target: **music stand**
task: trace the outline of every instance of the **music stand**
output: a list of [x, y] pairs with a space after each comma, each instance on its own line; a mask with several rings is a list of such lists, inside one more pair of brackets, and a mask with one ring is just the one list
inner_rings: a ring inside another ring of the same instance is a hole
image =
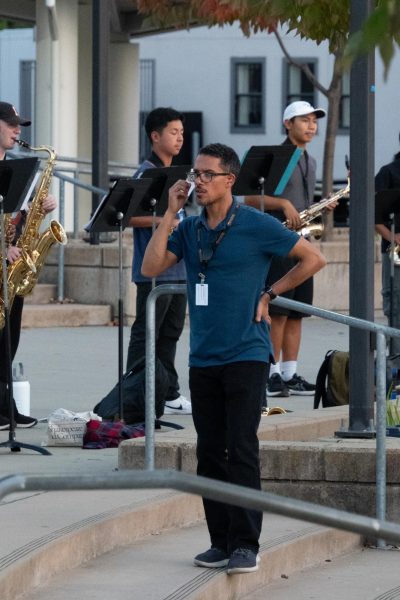
[[[156, 216], [163, 216], [168, 206], [168, 197], [169, 189], [177, 180], [182, 179], [186, 180], [187, 174], [191, 168], [189, 165], [178, 165], [180, 166], [161, 167], [157, 167], [146, 169], [142, 176], [146, 178], [152, 179], [152, 183], [145, 196], [142, 202], [142, 210], [147, 210], [147, 216], [151, 210], [153, 219], [152, 224], [152, 233], [153, 235], [156, 227]], [[156, 280], [153, 276], [152, 281], [152, 289], [154, 289]]]
[[16, 441], [15, 430], [12, 367], [11, 347], [10, 314], [7, 271], [6, 252], [5, 214], [14, 212], [20, 209], [29, 191], [39, 166], [39, 159], [35, 158], [5, 161], [0, 167], [0, 209], [2, 268], [3, 301], [4, 309], [4, 324], [6, 375], [6, 402], [8, 402], [10, 424], [8, 441], [0, 443], [0, 447], [9, 447], [12, 452], [18, 452], [23, 448], [30, 449], [45, 455], [52, 455], [47, 449], [37, 446]]
[[[390, 301], [389, 326], [393, 327], [393, 310], [394, 288], [394, 252], [395, 244], [394, 239], [395, 233], [396, 215], [400, 215], [400, 189], [386, 189], [377, 192], [375, 195], [375, 224], [382, 224], [389, 223], [391, 234], [390, 247], [392, 251], [390, 253]], [[393, 338], [390, 338], [389, 347], [391, 356], [393, 357]]]
[[187, 174], [190, 170], [192, 166], [186, 165], [155, 168], [146, 169], [141, 177], [152, 180], [151, 185], [146, 194], [143, 200], [142, 210], [152, 211], [154, 216], [163, 216], [168, 206], [168, 197], [169, 189], [177, 180], [181, 179], [186, 180]]
[[232, 194], [241, 196], [252, 195], [260, 195], [260, 207], [263, 212], [262, 195], [279, 196], [285, 188], [302, 154], [302, 149], [290, 144], [285, 144], [276, 146], [252, 146], [243, 158], [239, 175], [232, 189]]
[[120, 420], [123, 420], [123, 397], [122, 390], [123, 368], [123, 287], [122, 258], [122, 232], [129, 223], [130, 217], [148, 215], [150, 205], [143, 199], [152, 182], [150, 179], [144, 178], [137, 179], [129, 178], [122, 178], [115, 181], [114, 185], [100, 203], [89, 222], [84, 228], [87, 232], [118, 232], [119, 246], [119, 287], [118, 310], [118, 375]]

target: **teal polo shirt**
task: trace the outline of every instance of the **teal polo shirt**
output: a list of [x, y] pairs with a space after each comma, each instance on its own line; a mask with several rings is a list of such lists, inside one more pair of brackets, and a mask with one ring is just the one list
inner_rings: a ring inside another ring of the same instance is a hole
[[[276, 218], [245, 205], [239, 205], [238, 210], [234, 201], [226, 217], [214, 230], [208, 227], [204, 208], [200, 216], [186, 218], [172, 234], [168, 242], [168, 250], [174, 253], [178, 259], [184, 258], [187, 275], [187, 290], [190, 320], [190, 347], [189, 366], [206, 367], [241, 361], [254, 361], [269, 362], [272, 354], [269, 330], [266, 322], [255, 323], [255, 314], [261, 292], [264, 287], [271, 260], [274, 255], [284, 256], [288, 254], [299, 239], [298, 234], [287, 229]], [[226, 233], [214, 250], [205, 271], [205, 282], [208, 286], [208, 306], [196, 306], [196, 284], [200, 283], [199, 273], [204, 271], [204, 266], [200, 261], [200, 249], [204, 257], [210, 256], [215, 241], [224, 229]], [[233, 211], [236, 213], [231, 226], [226, 228]]]

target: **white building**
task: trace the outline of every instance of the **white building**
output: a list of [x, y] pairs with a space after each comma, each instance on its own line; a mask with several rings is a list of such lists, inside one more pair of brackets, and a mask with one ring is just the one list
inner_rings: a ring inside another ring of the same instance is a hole
[[[142, 73], [142, 93], [147, 108], [170, 105], [185, 112], [200, 112], [202, 116], [202, 144], [218, 141], [231, 146], [242, 156], [250, 146], [280, 144], [285, 136], [281, 119], [286, 104], [301, 97], [316, 105], [327, 109], [327, 98], [311, 86], [295, 67], [289, 67], [274, 35], [261, 33], [245, 37], [237, 25], [220, 28], [200, 28], [139, 38]], [[397, 52], [386, 83], [383, 78], [383, 67], [379, 56], [376, 61], [376, 125], [375, 158], [376, 169], [390, 160], [399, 147], [400, 113], [400, 52]], [[291, 57], [309, 63], [322, 84], [328, 88], [331, 79], [333, 60], [326, 43], [318, 45], [289, 34], [282, 37]], [[341, 125], [337, 137], [334, 170], [334, 179], [346, 178], [345, 155], [349, 153], [349, 105], [347, 76], [344, 82], [344, 98], [342, 104]], [[325, 122], [322, 118], [318, 135], [313, 141], [309, 151], [318, 158], [318, 176], [321, 177]]]
[[[110, 45], [109, 74], [109, 159], [134, 164], [146, 154], [143, 132], [139, 126], [140, 116], [157, 106], [173, 106], [187, 113], [186, 127], [188, 131], [201, 131], [201, 138], [195, 137], [186, 163], [190, 161], [199, 144], [221, 141], [235, 148], [241, 158], [251, 145], [269, 145], [282, 143], [284, 135], [281, 118], [286, 103], [301, 96], [308, 99], [316, 106], [327, 107], [327, 98], [313, 88], [296, 68], [288, 66], [274, 35], [263, 33], [244, 37], [238, 25], [221, 28], [198, 27], [190, 30], [139, 37], [113, 38]], [[92, 113], [91, 82], [91, 41], [84, 31], [91, 31], [90, 6], [74, 2], [57, 2], [59, 29], [58, 40], [52, 39], [47, 17], [41, 3], [37, 4], [37, 28], [0, 31], [0, 98], [15, 103], [21, 113], [33, 117], [32, 138], [33, 143], [53, 145], [61, 155], [91, 158]], [[380, 58], [376, 59], [376, 115], [375, 170], [390, 160], [399, 147], [400, 52], [397, 52], [386, 82], [383, 78], [383, 68]], [[324, 86], [329, 86], [333, 61], [325, 44], [317, 45], [290, 34], [283, 37], [287, 48], [294, 59], [308, 62]], [[345, 156], [349, 154], [349, 116], [348, 79], [345, 79], [341, 126], [337, 137], [333, 178], [341, 181], [346, 177]], [[309, 149], [318, 161], [318, 177], [321, 178], [325, 122], [322, 118], [319, 132]], [[90, 197], [80, 203], [79, 224], [87, 222], [90, 210]], [[67, 219], [72, 220], [72, 213], [68, 210]], [[201, 119], [201, 129], [196, 123]]]

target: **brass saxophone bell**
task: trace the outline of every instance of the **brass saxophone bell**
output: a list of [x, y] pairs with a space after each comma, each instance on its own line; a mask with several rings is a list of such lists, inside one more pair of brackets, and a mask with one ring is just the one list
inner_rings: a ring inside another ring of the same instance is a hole
[[324, 229], [324, 225], [321, 223], [315, 223], [302, 228], [298, 233], [305, 237], [313, 237], [317, 240], [321, 239]]
[[394, 266], [400, 266], [400, 245], [398, 244], [393, 245], [395, 246], [390, 246], [387, 251], [389, 255], [391, 260], [393, 256], [393, 262]]
[[278, 406], [274, 407], [267, 407], [263, 408], [262, 415], [265, 416], [270, 416], [278, 414], [286, 414], [287, 411], [285, 409]]

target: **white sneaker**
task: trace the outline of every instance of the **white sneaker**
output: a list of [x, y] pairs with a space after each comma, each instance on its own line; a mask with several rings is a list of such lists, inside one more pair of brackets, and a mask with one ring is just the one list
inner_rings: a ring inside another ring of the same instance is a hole
[[164, 414], [192, 414], [192, 409], [191, 402], [187, 400], [184, 396], [180, 395], [177, 399], [168, 401], [165, 402]]

